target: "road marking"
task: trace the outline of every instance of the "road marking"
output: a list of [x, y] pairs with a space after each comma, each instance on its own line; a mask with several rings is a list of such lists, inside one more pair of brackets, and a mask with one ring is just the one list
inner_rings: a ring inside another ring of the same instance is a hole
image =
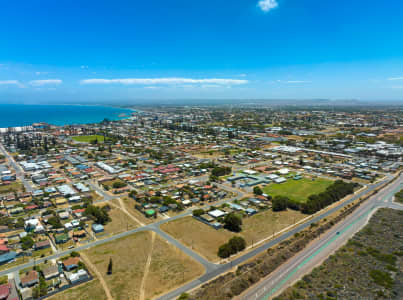
[[327, 247], [332, 243], [339, 237], [348, 230], [354, 225], [369, 214], [371, 213], [371, 211], [375, 208], [371, 207], [368, 211], [363, 214], [356, 220], [349, 225], [344, 229], [340, 231], [339, 235], [336, 235], [317, 250], [300, 264], [284, 279], [279, 283], [267, 294], [261, 299], [266, 300], [271, 296], [285, 284], [292, 276], [306, 264], [310, 261]]

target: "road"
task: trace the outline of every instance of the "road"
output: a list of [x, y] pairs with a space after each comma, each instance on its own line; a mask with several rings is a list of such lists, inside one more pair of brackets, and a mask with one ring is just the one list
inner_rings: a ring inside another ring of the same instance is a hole
[[17, 164], [13, 157], [7, 152], [3, 145], [3, 144], [0, 143], [0, 150], [7, 159], [8, 161], [11, 165], [14, 170], [15, 170], [16, 176], [23, 184], [27, 192], [31, 192], [35, 190], [34, 189], [31, 185], [25, 178], [24, 176], [24, 172], [21, 167]]
[[393, 195], [400, 190], [403, 180], [402, 174], [396, 181], [366, 201], [357, 209], [344, 220], [339, 223], [332, 229], [327, 232], [302, 251], [281, 266], [274, 272], [268, 276], [256, 285], [237, 298], [239, 300], [264, 299], [264, 300], [272, 298], [294, 283], [306, 274], [310, 273], [314, 267], [318, 266], [339, 248], [347, 242], [354, 234], [364, 227], [371, 215], [378, 209], [384, 207], [403, 210], [403, 205], [393, 203]]
[[[342, 203], [302, 224], [270, 241], [267, 242], [247, 253], [226, 264], [215, 264], [208, 261], [197, 253], [182, 244], [161, 230], [159, 225], [191, 215], [192, 211], [190, 210], [168, 219], [161, 220], [155, 223], [140, 227], [99, 240], [93, 241], [87, 244], [71, 249], [65, 250], [43, 258], [39, 258], [28, 262], [0, 272], [0, 276], [19, 271], [33, 266], [42, 263], [46, 260], [58, 259], [69, 254], [74, 251], [82, 251], [95, 246], [101, 245], [132, 234], [143, 231], [153, 231], [158, 234], [203, 265], [206, 271], [202, 276], [164, 295], [158, 298], [160, 300], [173, 299], [181, 294], [202, 284], [207, 282], [216, 277], [230, 270], [231, 268], [243, 263], [251, 258], [288, 238], [296, 233], [301, 231], [310, 226], [311, 223], [317, 222], [352, 202], [362, 196], [372, 191], [386, 181], [389, 181], [393, 178], [390, 176], [384, 180], [375, 184], [368, 186], [367, 190], [359, 192], [349, 200]], [[233, 198], [225, 200], [219, 202], [219, 204], [232, 201], [244, 195], [238, 192], [237, 196]], [[389, 205], [397, 205], [390, 202]]]
[[313, 218], [302, 224], [267, 242], [247, 253], [226, 264], [216, 265], [216, 268], [210, 271], [206, 271], [206, 273], [199, 278], [192, 281], [156, 299], [159, 300], [167, 300], [176, 298], [181, 294], [209, 281], [218, 276], [230, 270], [234, 267], [243, 263], [260, 253], [261, 253], [292, 236], [296, 233], [308, 228], [312, 223], [316, 223], [332, 214], [370, 192], [383, 184], [390, 181], [394, 178], [391, 176], [387, 176], [387, 178], [377, 183], [368, 186], [367, 189], [357, 193], [348, 200], [341, 203], [324, 212], [314, 216]]
[[[184, 245], [160, 229], [160, 225], [178, 219], [192, 215], [192, 209], [176, 216], [161, 220], [157, 222], [137, 228], [99, 240], [93, 241], [75, 248], [59, 252], [47, 257], [39, 259], [0, 272], [0, 277], [11, 272], [17, 272], [22, 269], [29, 268], [46, 260], [55, 259], [68, 255], [74, 251], [82, 251], [95, 246], [110, 242], [137, 232], [146, 231], [153, 231], [194, 259], [204, 266], [205, 272], [202, 276], [158, 298], [159, 300], [172, 299], [178, 296], [182, 293], [194, 288], [208, 281], [238, 265], [243, 263], [251, 258], [297, 233], [309, 227], [311, 223], [315, 223], [328, 216], [378, 187], [383, 183], [392, 179], [392, 176], [388, 176], [385, 180], [368, 186], [367, 189], [356, 194], [349, 200], [339, 204], [325, 212], [314, 216], [309, 220], [272, 240], [267, 242], [247, 253], [226, 264], [215, 264], [208, 261], [200, 255]], [[236, 194], [236, 196], [213, 204], [216, 206], [245, 197], [245, 193], [222, 184], [216, 184], [221, 188]], [[7, 157], [19, 175], [28, 185], [31, 188], [29, 184], [23, 177], [23, 172], [10, 155], [5, 151], [4, 147], [0, 143], [0, 149]], [[104, 197], [101, 201], [108, 201], [118, 197], [109, 195], [94, 184], [86, 182]], [[388, 203], [389, 206], [395, 206], [398, 204]], [[207, 209], [210, 205], [203, 207]]]

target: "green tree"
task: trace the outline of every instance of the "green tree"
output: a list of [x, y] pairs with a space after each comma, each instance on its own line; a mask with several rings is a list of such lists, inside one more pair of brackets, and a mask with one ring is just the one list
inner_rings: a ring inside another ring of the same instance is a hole
[[108, 266], [107, 275], [111, 275], [112, 273], [112, 266], [113, 268], [112, 262], [112, 258], [110, 258]]
[[235, 236], [231, 238], [228, 243], [231, 249], [234, 254], [243, 250], [246, 248], [246, 242], [244, 238], [239, 236]]
[[193, 211], [193, 216], [199, 217], [205, 213], [206, 212], [202, 209], [197, 209]]
[[258, 186], [255, 186], [253, 189], [254, 194], [257, 195], [261, 195], [263, 194], [263, 190]]
[[272, 207], [273, 211], [282, 211], [287, 209], [288, 202], [288, 198], [284, 196], [282, 196], [278, 195], [274, 197], [272, 201]]
[[33, 244], [34, 246], [34, 241], [30, 236], [26, 236], [22, 238], [21, 239], [21, 246], [23, 250], [26, 250], [32, 248]]
[[224, 227], [229, 230], [235, 232], [241, 232], [242, 218], [234, 213], [230, 213], [224, 217]]

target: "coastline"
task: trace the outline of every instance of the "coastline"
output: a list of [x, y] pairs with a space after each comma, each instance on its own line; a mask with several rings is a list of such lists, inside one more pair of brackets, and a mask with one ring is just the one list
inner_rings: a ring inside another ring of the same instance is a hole
[[[56, 126], [76, 125], [85, 124], [91, 124], [98, 123], [105, 119], [108, 119], [114, 121], [130, 118], [133, 112], [137, 112], [137, 110], [131, 108], [108, 105], [95, 104], [93, 105], [81, 104], [8, 104], [2, 103], [4, 104], [0, 104], [0, 128], [10, 128], [30, 126], [35, 123], [45, 123]], [[81, 106], [84, 110], [79, 110]]]

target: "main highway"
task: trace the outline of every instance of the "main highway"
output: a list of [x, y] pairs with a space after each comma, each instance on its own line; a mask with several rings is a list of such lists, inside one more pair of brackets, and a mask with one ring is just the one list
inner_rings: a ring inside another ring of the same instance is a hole
[[333, 228], [324, 234], [299, 253], [293, 257], [264, 279], [236, 299], [241, 300], [262, 299], [264, 300], [273, 298], [306, 274], [310, 272], [350, 239], [355, 233], [364, 227], [370, 217], [377, 209], [385, 207], [394, 209], [403, 210], [403, 206], [392, 201], [395, 193], [402, 189], [403, 177], [401, 174], [398, 179], [367, 200], [357, 209], [345, 219], [340, 222]]

